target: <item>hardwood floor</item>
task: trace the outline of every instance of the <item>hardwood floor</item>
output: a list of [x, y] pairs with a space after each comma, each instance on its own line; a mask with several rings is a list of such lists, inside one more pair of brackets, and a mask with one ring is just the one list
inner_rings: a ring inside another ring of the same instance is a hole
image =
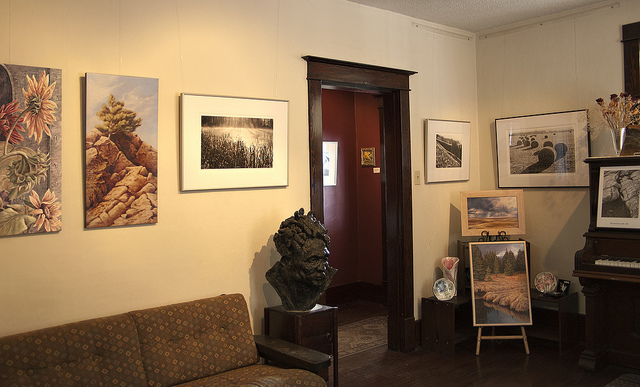
[[[483, 341], [479, 357], [475, 355], [475, 339], [470, 339], [457, 345], [455, 357], [424, 351], [419, 347], [416, 351], [406, 354], [387, 350], [384, 346], [344, 357], [339, 359], [339, 385], [349, 387], [368, 386], [436, 386], [440, 385], [453, 386], [561, 386], [602, 387], [623, 374], [631, 373], [640, 374], [640, 370], [614, 366], [608, 366], [596, 373], [590, 373], [578, 368], [578, 359], [582, 349], [581, 344], [561, 355], [554, 343], [529, 338], [530, 355], [526, 355], [522, 340]], [[377, 304], [359, 301], [354, 303], [338, 306], [338, 325], [346, 324], [366, 318], [386, 313], [386, 308]], [[330, 377], [329, 386], [334, 385]]]

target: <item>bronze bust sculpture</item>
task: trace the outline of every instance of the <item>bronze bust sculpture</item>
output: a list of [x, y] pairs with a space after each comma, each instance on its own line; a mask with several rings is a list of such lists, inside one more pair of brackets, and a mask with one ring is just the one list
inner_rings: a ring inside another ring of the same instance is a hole
[[302, 208], [281, 223], [278, 231], [274, 236], [275, 247], [282, 257], [266, 274], [266, 278], [281, 298], [284, 309], [295, 311], [306, 311], [312, 309], [321, 295], [328, 287], [337, 269], [330, 267], [328, 262], [330, 241], [327, 230], [315, 217], [311, 211], [306, 216]]

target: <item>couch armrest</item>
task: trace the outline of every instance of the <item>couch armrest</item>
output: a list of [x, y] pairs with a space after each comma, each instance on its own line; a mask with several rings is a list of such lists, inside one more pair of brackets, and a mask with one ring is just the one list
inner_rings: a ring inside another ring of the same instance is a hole
[[314, 373], [318, 373], [321, 370], [329, 367], [331, 363], [331, 356], [327, 354], [308, 348], [280, 339], [271, 337], [266, 335], [255, 335], [254, 338], [259, 355], [269, 362], [286, 367], [298, 368], [305, 369]]

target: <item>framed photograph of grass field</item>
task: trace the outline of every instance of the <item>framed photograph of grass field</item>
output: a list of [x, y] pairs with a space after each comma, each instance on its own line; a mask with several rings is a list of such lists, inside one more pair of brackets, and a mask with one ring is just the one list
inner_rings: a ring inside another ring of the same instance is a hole
[[188, 94], [182, 93], [181, 98], [181, 190], [235, 189], [242, 188], [288, 186], [288, 101]]
[[498, 174], [498, 184], [500, 188], [519, 187], [588, 187], [588, 166], [583, 162], [589, 155], [587, 110], [573, 111], [495, 119], [497, 150]]
[[490, 235], [496, 235], [503, 231], [506, 235], [521, 235], [526, 233], [524, 198], [523, 190], [517, 190], [462, 191], [460, 194], [461, 198], [461, 227], [463, 236], [479, 236], [486, 232]]
[[502, 241], [498, 242], [469, 242], [471, 277], [471, 288], [473, 296], [473, 326], [515, 326], [532, 325], [531, 303], [527, 257], [526, 241]]

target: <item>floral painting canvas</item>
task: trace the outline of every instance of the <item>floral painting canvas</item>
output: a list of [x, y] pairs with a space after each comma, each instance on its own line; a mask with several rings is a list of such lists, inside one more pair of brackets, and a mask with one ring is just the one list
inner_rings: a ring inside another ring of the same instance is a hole
[[61, 83], [62, 71], [58, 69], [5, 64], [0, 64], [0, 236], [6, 236], [60, 231], [62, 226], [61, 187], [61, 123], [62, 101]]
[[86, 82], [85, 207], [85, 227], [90, 228], [158, 223], [157, 197], [158, 175], [157, 161], [158, 91], [158, 79], [100, 74], [86, 73]]

